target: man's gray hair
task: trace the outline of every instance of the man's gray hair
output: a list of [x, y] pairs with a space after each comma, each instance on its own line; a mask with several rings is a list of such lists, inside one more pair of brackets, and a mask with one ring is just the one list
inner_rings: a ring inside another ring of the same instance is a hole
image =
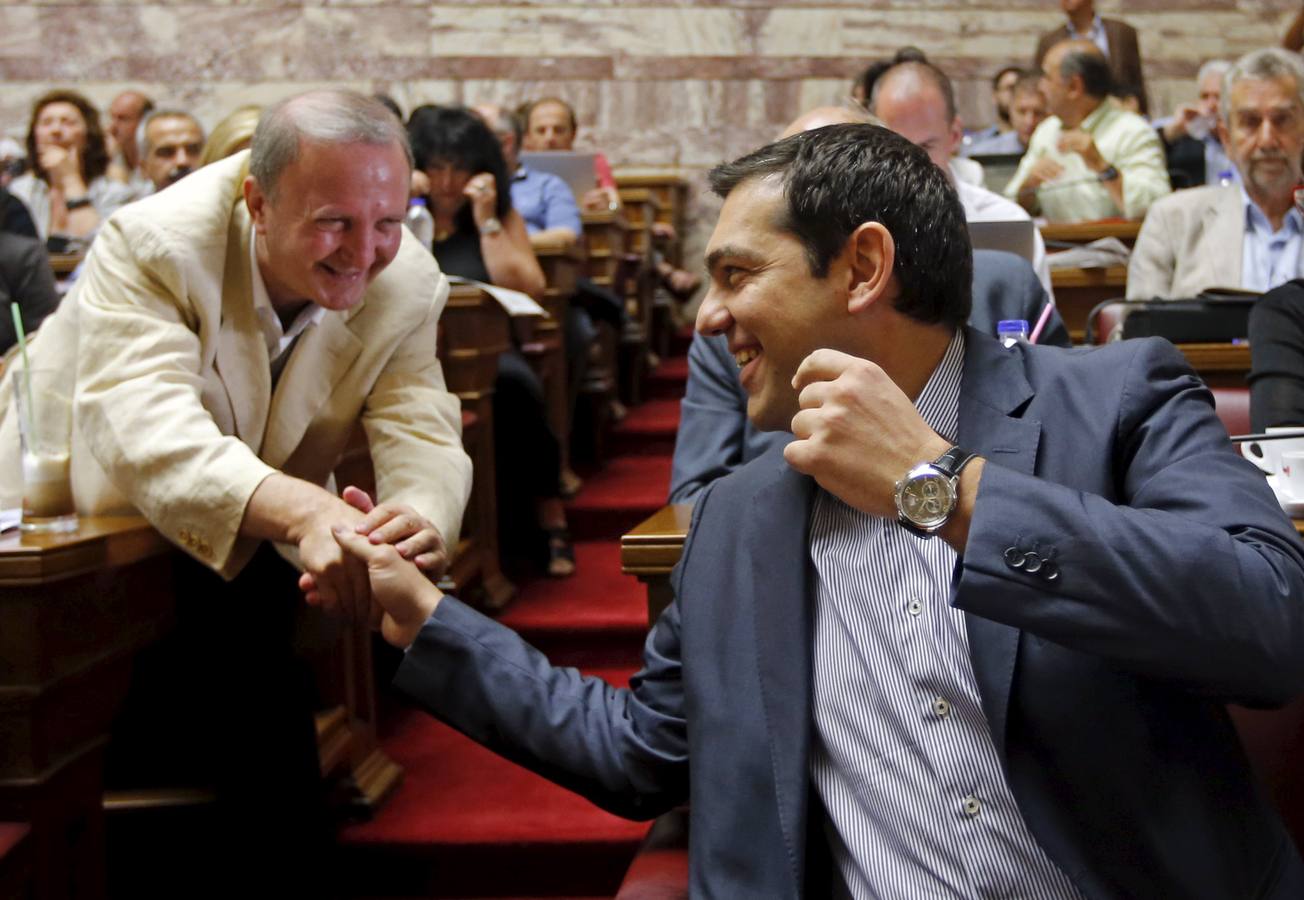
[[205, 137], [203, 126], [193, 114], [176, 108], [155, 108], [143, 117], [136, 130], [136, 145], [142, 160], [149, 150], [147, 135], [149, 125], [157, 119], [185, 119], [194, 123], [199, 128], [201, 145]]
[[1220, 77], [1225, 77], [1232, 64], [1230, 61], [1222, 59], [1215, 59], [1205, 62], [1198, 71], [1196, 82], [1198, 87], [1208, 76], [1217, 74]]
[[354, 91], [339, 89], [321, 89], [283, 100], [268, 108], [260, 118], [252, 139], [250, 163], [250, 172], [269, 198], [273, 197], [281, 174], [297, 159], [301, 143], [361, 143], [375, 145], [396, 145], [402, 149], [410, 169], [413, 160], [405, 129], [389, 108], [373, 98]]
[[515, 138], [515, 145], [519, 152], [524, 131], [524, 124], [520, 117], [502, 105], [495, 104], [491, 105], [496, 114], [486, 123], [495, 134], [500, 135], [512, 134]]
[[1223, 80], [1221, 109], [1224, 120], [1230, 127], [1232, 114], [1230, 99], [1235, 85], [1242, 80], [1276, 80], [1289, 77], [1294, 83], [1296, 103], [1304, 110], [1304, 60], [1297, 53], [1280, 48], [1269, 47], [1250, 52], [1239, 58], [1226, 73]]

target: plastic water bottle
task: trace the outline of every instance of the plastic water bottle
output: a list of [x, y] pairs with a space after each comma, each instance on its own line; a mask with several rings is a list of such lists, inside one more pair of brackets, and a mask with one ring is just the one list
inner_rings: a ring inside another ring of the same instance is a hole
[[1230, 169], [1223, 169], [1218, 174], [1218, 184], [1223, 187], [1229, 186], [1234, 183], [1234, 172]]
[[1030, 330], [1028, 320], [1000, 320], [997, 325], [997, 337], [1004, 348], [1008, 349], [1019, 343], [1028, 344]]
[[426, 197], [414, 197], [409, 202], [409, 207], [405, 219], [407, 226], [425, 249], [431, 250], [433, 242], [435, 227], [434, 219], [427, 207]]

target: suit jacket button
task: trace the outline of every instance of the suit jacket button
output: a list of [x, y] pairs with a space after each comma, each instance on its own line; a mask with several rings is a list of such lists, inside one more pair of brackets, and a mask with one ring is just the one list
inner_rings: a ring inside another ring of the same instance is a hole
[[1052, 560], [1048, 560], [1043, 563], [1040, 574], [1042, 578], [1048, 581], [1053, 581], [1057, 579], [1059, 575], [1059, 570], [1057, 564]]
[[1015, 569], [1019, 569], [1023, 568], [1025, 561], [1024, 553], [1016, 547], [1010, 547], [1004, 553], [1004, 560], [1008, 566]]
[[1025, 557], [1024, 566], [1024, 570], [1031, 574], [1036, 574], [1042, 569], [1043, 561], [1039, 555], [1033, 552], [1028, 552]]

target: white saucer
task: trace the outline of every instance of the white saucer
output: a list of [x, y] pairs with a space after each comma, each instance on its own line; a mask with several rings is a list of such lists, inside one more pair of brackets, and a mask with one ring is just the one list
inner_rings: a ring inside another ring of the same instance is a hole
[[1283, 481], [1276, 475], [1268, 475], [1267, 481], [1283, 510], [1293, 518], [1304, 518], [1304, 498], [1294, 496], [1288, 484]]

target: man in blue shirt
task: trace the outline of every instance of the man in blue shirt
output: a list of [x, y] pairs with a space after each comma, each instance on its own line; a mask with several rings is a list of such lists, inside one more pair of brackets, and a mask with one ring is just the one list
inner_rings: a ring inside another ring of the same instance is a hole
[[531, 169], [520, 162], [518, 157], [522, 136], [522, 123], [507, 110], [495, 104], [482, 104], [474, 108], [499, 139], [508, 170], [512, 173], [511, 193], [513, 206], [523, 217], [532, 241], [536, 245], [575, 244], [582, 230], [582, 224], [576, 200], [568, 185], [556, 175]]

